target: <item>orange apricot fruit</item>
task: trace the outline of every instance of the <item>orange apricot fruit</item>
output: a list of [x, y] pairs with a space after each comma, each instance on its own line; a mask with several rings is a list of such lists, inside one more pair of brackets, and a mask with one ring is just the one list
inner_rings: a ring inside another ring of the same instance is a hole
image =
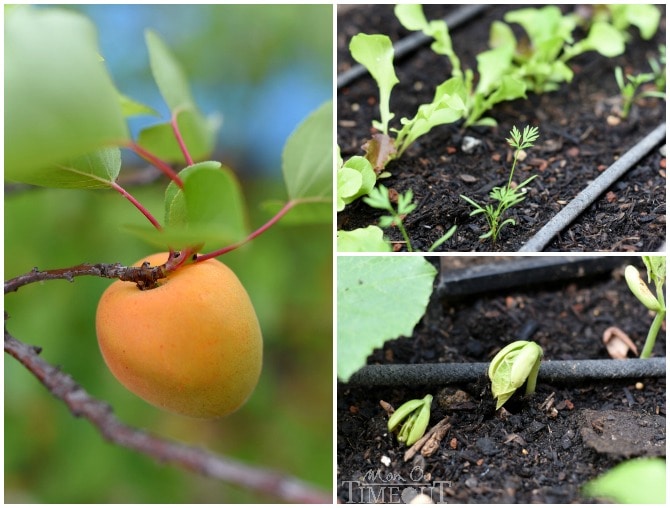
[[[103, 294], [97, 307], [96, 328], [99, 346], [106, 364], [121, 384], [147, 402], [171, 412], [198, 418], [218, 418], [234, 412], [246, 402], [257, 384], [262, 366], [262, 335], [256, 314], [248, 295], [238, 278], [227, 266], [214, 258], [205, 261], [187, 264], [171, 272], [152, 289], [141, 290], [132, 282], [117, 281], [110, 285]], [[139, 267], [147, 260], [153, 267], [167, 262], [168, 252], [147, 256], [134, 265]]]

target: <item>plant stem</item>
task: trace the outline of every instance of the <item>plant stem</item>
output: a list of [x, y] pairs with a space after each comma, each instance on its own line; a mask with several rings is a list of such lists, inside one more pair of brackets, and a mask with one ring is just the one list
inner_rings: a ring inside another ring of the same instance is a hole
[[179, 128], [178, 123], [178, 116], [179, 112], [177, 109], [173, 114], [171, 120], [171, 124], [174, 135], [178, 143], [186, 162], [187, 166], [193, 165], [193, 160], [186, 146]]
[[665, 318], [665, 309], [657, 313], [653, 321], [648, 333], [643, 350], [639, 358], [646, 359], [650, 357], [654, 347], [656, 338]]
[[175, 171], [168, 164], [138, 145], [134, 142], [132, 142], [127, 146], [138, 155], [149, 162], [161, 171], [180, 188], [183, 188], [183, 183]]
[[151, 223], [157, 230], [161, 230], [163, 228], [154, 216], [133, 196], [116, 182], [111, 182], [111, 187], [118, 192], [132, 203]]
[[413, 250], [410, 239], [406, 230], [403, 224], [403, 222], [399, 215], [395, 215], [394, 218], [397, 222], [397, 224], [406, 243], [408, 252], [413, 252]]
[[302, 202], [307, 202], [307, 200], [290, 200], [282, 207], [280, 211], [262, 226], [250, 234], [244, 239], [231, 245], [204, 255], [199, 256], [195, 261], [198, 262], [217, 257], [240, 247], [262, 234], [274, 225], [296, 205]]

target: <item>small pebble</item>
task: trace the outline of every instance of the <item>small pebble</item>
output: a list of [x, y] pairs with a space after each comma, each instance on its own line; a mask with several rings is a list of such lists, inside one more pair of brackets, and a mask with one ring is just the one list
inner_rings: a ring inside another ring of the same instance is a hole
[[465, 153], [469, 154], [473, 152], [478, 146], [482, 144], [482, 141], [476, 138], [469, 136], [465, 136], [462, 141], [461, 150]]
[[380, 460], [382, 464], [388, 467], [391, 465], [391, 459], [387, 456], [383, 455]]

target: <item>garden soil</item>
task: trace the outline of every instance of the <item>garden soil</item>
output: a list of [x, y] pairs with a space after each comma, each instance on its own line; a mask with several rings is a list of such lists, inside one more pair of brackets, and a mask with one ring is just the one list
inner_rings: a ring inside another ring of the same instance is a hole
[[[497, 412], [486, 377], [475, 382], [458, 386], [433, 386], [361, 387], [338, 382], [337, 435], [337, 494], [339, 502], [404, 502], [422, 490], [436, 502], [461, 503], [589, 503], [581, 494], [581, 486], [631, 456], [665, 456], [666, 379], [637, 379], [553, 385], [539, 380], [535, 395], [516, 394]], [[437, 302], [417, 325], [412, 336], [389, 340], [368, 358], [368, 364], [399, 364], [487, 362], [505, 345], [518, 338], [525, 328], [544, 351], [544, 361], [582, 359], [609, 359], [601, 338], [606, 328], [616, 326], [629, 335], [640, 351], [653, 318], [629, 292], [623, 279], [623, 266], [601, 275], [499, 291], [465, 298], [455, 303]], [[406, 449], [387, 428], [388, 415], [379, 402], [383, 400], [396, 408], [408, 399], [423, 398], [428, 392], [434, 396], [430, 426], [448, 416], [450, 427], [433, 456], [417, 455], [405, 462]], [[448, 268], [495, 260], [490, 257], [448, 257], [443, 261]], [[665, 331], [661, 332], [654, 350], [654, 357], [665, 357]]]
[[[658, 57], [658, 45], [665, 43], [665, 13], [664, 6], [661, 26], [653, 40], [643, 41], [634, 28], [624, 56], [609, 59], [592, 51], [569, 61], [575, 75], [571, 83], [563, 83], [557, 91], [538, 95], [528, 92], [528, 98], [496, 105], [489, 114], [499, 122], [496, 128], [464, 128], [459, 123], [439, 126], [418, 140], [401, 157], [386, 166], [392, 177], [383, 180], [384, 185], [402, 194], [411, 188], [417, 208], [404, 220], [414, 249], [424, 252], [453, 225], [457, 226], [456, 234], [437, 249], [441, 251], [517, 251], [564, 206], [630, 148], [665, 121], [665, 102], [656, 98], [637, 101], [628, 119], [617, 122], [619, 92], [614, 77], [614, 68], [621, 65], [627, 73], [649, 72], [648, 57]], [[666, 235], [665, 157], [657, 147], [641, 160], [544, 249], [548, 251], [594, 252], [599, 251], [655, 251], [663, 247]], [[495, 245], [478, 237], [487, 231], [483, 215], [470, 217], [471, 208], [459, 195], [464, 194], [480, 203], [488, 203], [488, 194], [493, 187], [506, 184], [513, 154], [506, 140], [513, 125], [522, 130], [526, 124], [539, 127], [540, 138], [517, 168], [515, 182], [537, 175], [529, 185], [526, 200], [507, 212], [518, 224], [504, 229]], [[431, 102], [435, 87], [451, 75], [447, 58], [436, 54], [426, 45], [395, 62], [399, 81], [391, 95], [392, 126], [398, 126], [400, 118], [413, 116], [421, 103]], [[338, 90], [337, 119], [338, 144], [343, 158], [365, 154], [360, 148], [372, 134], [371, 122], [379, 118], [378, 89], [373, 79], [367, 74]], [[410, 34], [396, 20], [392, 5], [340, 6], [338, 13], [338, 74], [355, 64], [347, 50], [351, 37], [359, 32], [388, 34], [394, 42]], [[452, 31], [453, 46], [464, 68], [476, 69], [476, 54], [488, 48], [489, 26], [514, 6], [493, 5], [465, 25]], [[378, 223], [382, 212], [371, 208], [359, 199], [338, 214], [338, 229], [351, 230]], [[425, 6], [427, 19], [440, 19], [459, 6]], [[407, 250], [400, 233], [396, 228], [384, 230], [396, 250]], [[482, 142], [471, 154], [461, 149], [465, 135]]]

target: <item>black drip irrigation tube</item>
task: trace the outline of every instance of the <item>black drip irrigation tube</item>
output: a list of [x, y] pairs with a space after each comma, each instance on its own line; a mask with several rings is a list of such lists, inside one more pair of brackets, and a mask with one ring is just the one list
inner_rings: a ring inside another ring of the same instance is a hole
[[638, 162], [665, 139], [666, 129], [666, 124], [662, 123], [614, 163], [604, 172], [582, 191], [567, 205], [532, 237], [526, 244], [521, 247], [520, 252], [539, 252], [558, 234], [567, 227], [602, 194]]
[[[413, 386], [420, 385], [443, 386], [467, 383], [474, 383], [487, 376], [488, 363], [463, 363], [443, 364], [405, 364], [371, 365], [364, 367], [352, 375], [347, 384], [354, 386]], [[538, 376], [538, 383], [561, 384], [570, 384], [587, 381], [627, 380], [665, 377], [666, 367], [665, 357], [647, 359], [546, 361], [541, 364]]]
[[[460, 8], [442, 19], [447, 23], [449, 30], [453, 30], [481, 13], [488, 8], [488, 5], [467, 5]], [[398, 59], [419, 47], [425, 44], [432, 39], [421, 32], [417, 32], [397, 42], [393, 45], [394, 51], [394, 58]], [[339, 74], [337, 78], [337, 90], [346, 86], [356, 79], [364, 75], [368, 72], [366, 68], [359, 64], [356, 64], [346, 71]]]

